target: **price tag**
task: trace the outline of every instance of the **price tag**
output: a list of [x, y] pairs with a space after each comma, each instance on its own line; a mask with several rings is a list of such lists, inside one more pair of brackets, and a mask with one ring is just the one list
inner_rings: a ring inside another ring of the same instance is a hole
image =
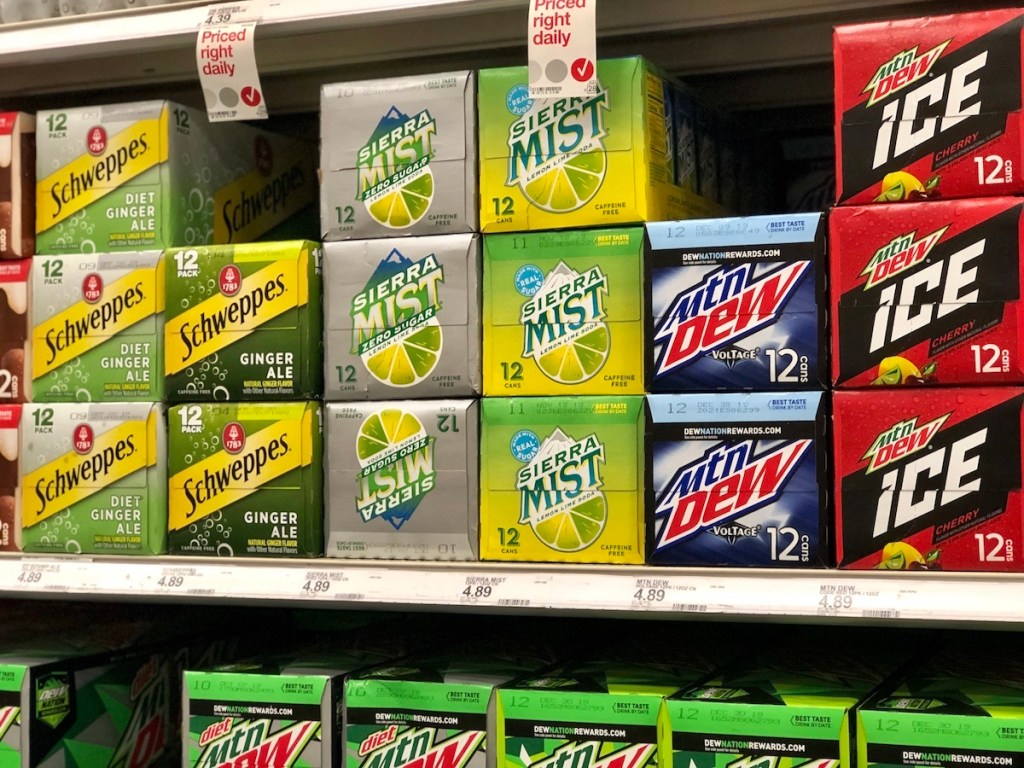
[[255, 60], [254, 39], [256, 25], [260, 20], [258, 3], [214, 5], [207, 9], [205, 18], [199, 28], [196, 47], [197, 66], [210, 122], [268, 118], [268, 114]]
[[863, 586], [852, 584], [826, 583], [820, 585], [817, 597], [817, 615], [822, 616], [839, 616], [890, 619], [900, 619], [900, 613], [894, 601], [893, 589], [882, 589], [878, 585], [870, 583]]
[[634, 579], [629, 585], [629, 605], [630, 609], [673, 611], [671, 612], [703, 613], [708, 611], [707, 602], [700, 599], [696, 585], [680, 584], [668, 579], [643, 577]]
[[365, 592], [356, 588], [342, 571], [317, 570], [304, 572], [300, 581], [299, 593], [302, 598], [327, 598], [340, 601], [363, 601], [366, 597]]
[[507, 597], [503, 598], [504, 588], [508, 578], [501, 576], [489, 576], [476, 575], [465, 577], [457, 597], [460, 604], [510, 605]]
[[34, 591], [38, 590], [69, 591], [69, 587], [65, 580], [61, 578], [62, 567], [60, 563], [35, 561], [37, 562], [23, 562], [20, 573], [16, 578], [17, 586], [23, 589]]
[[200, 578], [196, 568], [184, 566], [169, 566], [161, 568], [159, 572], [151, 577], [155, 579], [154, 588], [160, 592], [168, 592], [194, 594], [213, 594], [214, 590], [206, 586], [206, 580]]
[[529, 98], [550, 98], [568, 96], [586, 96], [598, 92], [596, 69], [596, 0], [531, 0], [528, 20]]

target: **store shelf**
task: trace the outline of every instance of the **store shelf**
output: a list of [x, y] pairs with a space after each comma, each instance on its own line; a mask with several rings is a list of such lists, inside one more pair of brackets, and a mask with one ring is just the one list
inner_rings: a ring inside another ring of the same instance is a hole
[[956, 574], [936, 572], [860, 572], [730, 569], [669, 569], [618, 567], [318, 560], [282, 561], [181, 558], [97, 558], [0, 555], [0, 594], [12, 597], [88, 597], [93, 599], [191, 602], [281, 604], [300, 606], [450, 610], [578, 615], [645, 615], [662, 618], [708, 617], [826, 622], [834, 621], [1024, 627], [1024, 577], [989, 574]]

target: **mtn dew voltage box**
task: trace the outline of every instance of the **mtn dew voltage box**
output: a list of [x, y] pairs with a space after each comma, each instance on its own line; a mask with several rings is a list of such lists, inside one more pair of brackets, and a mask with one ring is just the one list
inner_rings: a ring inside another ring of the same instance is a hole
[[643, 397], [559, 397], [555, 398], [484, 398], [482, 402], [481, 459], [480, 551], [482, 560], [632, 564], [644, 563], [644, 445], [646, 418]]
[[910, 200], [1020, 194], [1024, 187], [1020, 169], [1024, 156], [1021, 120], [1022, 94], [1021, 53], [1023, 12], [1019, 8], [838, 27], [834, 33], [835, 77], [835, 118], [838, 201], [853, 204]]
[[833, 378], [837, 386], [1024, 383], [1024, 351], [1020, 340], [1024, 329], [1024, 308], [1021, 303], [1024, 280], [1021, 257], [1024, 206], [1018, 197], [834, 208], [830, 220], [831, 231]]
[[596, 91], [585, 96], [538, 99], [529, 98], [527, 66], [482, 70], [479, 75], [480, 153], [480, 229], [486, 233], [616, 225], [719, 214], [719, 208], [676, 183], [669, 139], [673, 120], [671, 105], [666, 106], [664, 79], [641, 57], [597, 61]]
[[41, 257], [34, 261], [32, 284], [31, 343], [33, 398], [36, 402], [115, 401], [160, 401], [163, 396], [163, 345], [164, 273], [160, 251]]
[[822, 388], [827, 380], [825, 318], [825, 227], [822, 213], [653, 223], [646, 226], [651, 274], [648, 308], [649, 389], [653, 392], [701, 390]]
[[651, 414], [648, 455], [650, 470], [647, 507], [648, 563], [662, 565], [820, 567], [830, 564], [828, 495], [825, 397], [823, 392], [652, 395], [647, 398]]
[[455, 400], [387, 401], [346, 404], [328, 404], [325, 409], [326, 459], [325, 501], [327, 532], [326, 556], [348, 558], [477, 560], [479, 495], [478, 478], [478, 400]]
[[836, 392], [833, 401], [837, 558], [841, 568], [976, 571], [1019, 571], [1022, 528], [1022, 413], [1024, 388], [939, 388], [926, 391], [907, 389], [880, 391]]
[[182, 404], [168, 409], [169, 455], [169, 524], [168, 547], [171, 554], [268, 557], [281, 556], [315, 557], [323, 554], [323, 481], [321, 407], [315, 402], [281, 403]]
[[474, 234], [367, 240], [324, 244], [324, 294], [325, 336], [324, 393], [327, 400], [383, 399], [415, 397], [471, 396], [480, 392], [480, 238]]
[[239, 123], [209, 124], [205, 113], [163, 100], [38, 112], [36, 204], [37, 254], [86, 253], [248, 242], [268, 234], [301, 209], [314, 203], [317, 194], [314, 147]]
[[0, 403], [24, 402], [30, 399], [30, 378], [26, 380], [26, 350], [29, 345], [30, 332], [29, 319], [29, 285], [32, 259], [0, 261]]
[[21, 437], [21, 526], [22, 548], [27, 552], [129, 555], [153, 555], [165, 552], [167, 515], [166, 472], [167, 448], [162, 405], [153, 403], [32, 403], [23, 407]]
[[476, 77], [472, 71], [323, 85], [321, 89], [321, 226], [324, 240], [331, 240], [470, 232], [477, 230], [476, 123]]
[[171, 402], [223, 400], [293, 400], [318, 397], [322, 387], [322, 253], [319, 245], [305, 240], [284, 242], [174, 249], [165, 252], [166, 303], [165, 348], [166, 399]]
[[484, 395], [642, 394], [644, 390], [644, 235], [641, 227], [484, 236], [483, 347]]

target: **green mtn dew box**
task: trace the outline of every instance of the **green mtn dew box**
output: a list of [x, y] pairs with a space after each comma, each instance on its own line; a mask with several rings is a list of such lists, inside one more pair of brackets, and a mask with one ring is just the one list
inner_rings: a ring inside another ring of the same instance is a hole
[[480, 392], [480, 236], [463, 235], [350, 241], [324, 244], [324, 279], [325, 346], [324, 399], [337, 400], [470, 396]]
[[23, 407], [21, 430], [21, 545], [25, 552], [130, 555], [153, 555], [165, 552], [167, 515], [166, 474], [166, 437], [162, 405], [151, 403], [31, 403]]
[[478, 548], [478, 404], [474, 399], [453, 400], [389, 401], [326, 405], [326, 479], [327, 556], [349, 558], [476, 560]]
[[160, 401], [163, 396], [163, 337], [164, 277], [161, 251], [131, 253], [49, 256], [37, 258], [32, 272], [31, 349], [33, 400], [38, 402], [113, 401]]
[[644, 235], [642, 227], [484, 236], [483, 348], [484, 395], [639, 394], [644, 393]]
[[46, 111], [37, 114], [36, 252], [45, 254], [105, 252], [215, 243], [244, 243], [268, 234], [297, 212], [316, 201], [315, 149], [309, 145], [239, 123], [209, 124], [205, 113], [165, 101], [142, 102]]
[[321, 92], [321, 229], [324, 241], [350, 239], [471, 232], [477, 230], [476, 125], [476, 85], [474, 72], [464, 71], [430, 75], [323, 85]]
[[323, 478], [321, 414], [318, 402], [292, 403], [182, 404], [168, 409], [169, 476], [168, 549], [172, 554], [271, 557], [315, 557], [323, 554]]
[[223, 400], [294, 400], [318, 397], [322, 387], [321, 248], [308, 240], [285, 242], [173, 249], [165, 252], [166, 302], [165, 345], [166, 399], [171, 402]]
[[483, 560], [620, 564], [644, 563], [644, 494], [643, 489], [646, 419], [643, 397], [540, 397], [536, 398], [486, 398], [482, 401], [481, 456], [480, 554]]

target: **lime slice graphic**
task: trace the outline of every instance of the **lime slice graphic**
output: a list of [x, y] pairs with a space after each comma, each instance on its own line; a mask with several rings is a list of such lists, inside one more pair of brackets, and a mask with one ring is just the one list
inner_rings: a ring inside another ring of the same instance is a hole
[[564, 213], [578, 209], [591, 200], [597, 192], [605, 178], [606, 168], [605, 150], [600, 145], [591, 151], [576, 155], [562, 163], [554, 166], [522, 187], [523, 192], [529, 200], [543, 210], [554, 213]]
[[402, 336], [385, 347], [363, 359], [369, 372], [379, 380], [396, 387], [406, 387], [416, 385], [430, 374], [438, 362], [442, 348], [442, 331], [436, 317], [429, 320], [422, 326], [408, 335]]
[[391, 408], [379, 411], [366, 418], [360, 428], [357, 438], [357, 457], [364, 466], [377, 455], [392, 450], [406, 440], [423, 432], [423, 426], [415, 416], [399, 409]]
[[606, 502], [602, 493], [595, 497], [576, 506], [557, 513], [539, 523], [530, 523], [538, 538], [546, 545], [560, 552], [573, 552], [585, 549], [595, 542], [605, 527], [607, 516]]
[[367, 206], [369, 213], [379, 223], [394, 230], [408, 227], [422, 219], [429, 208], [434, 194], [433, 173], [428, 166], [424, 171], [406, 182], [401, 182], [383, 196]]
[[560, 346], [541, 356], [537, 362], [542, 371], [550, 378], [558, 383], [573, 384], [583, 382], [593, 377], [603, 366], [607, 358], [610, 346], [607, 326], [602, 323], [587, 333], [570, 342]]

